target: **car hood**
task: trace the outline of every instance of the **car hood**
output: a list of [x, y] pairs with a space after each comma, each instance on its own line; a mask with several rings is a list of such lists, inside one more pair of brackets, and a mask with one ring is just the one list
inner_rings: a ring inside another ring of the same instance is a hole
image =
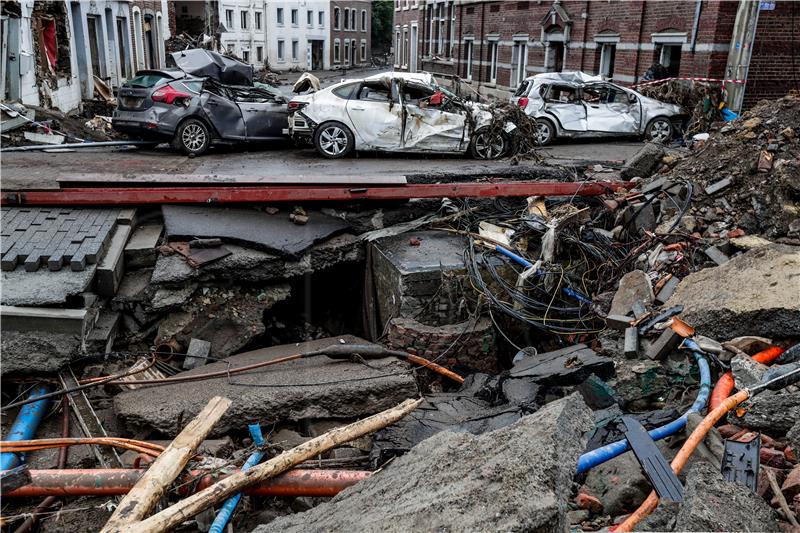
[[186, 73], [194, 76], [211, 78], [221, 83], [229, 85], [253, 85], [253, 67], [234, 59], [209, 50], [201, 49], [190, 49], [172, 53], [171, 55], [178, 67]]
[[664, 102], [636, 93], [640, 99], [642, 106], [647, 109], [650, 114], [658, 113], [659, 114], [665, 114], [669, 116], [675, 115], [688, 114], [688, 112], [681, 106]]

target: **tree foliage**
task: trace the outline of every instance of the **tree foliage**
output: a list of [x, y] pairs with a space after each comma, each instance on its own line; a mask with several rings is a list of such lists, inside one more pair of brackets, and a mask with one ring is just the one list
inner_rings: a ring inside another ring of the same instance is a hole
[[375, 0], [372, 4], [371, 46], [373, 55], [379, 55], [389, 52], [392, 45], [392, 30], [394, 10], [394, 0]]

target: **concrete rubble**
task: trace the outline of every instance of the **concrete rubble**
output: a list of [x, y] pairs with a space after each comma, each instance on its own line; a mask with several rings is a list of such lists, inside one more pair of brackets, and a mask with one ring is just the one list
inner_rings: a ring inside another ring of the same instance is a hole
[[[263, 486], [236, 488], [244, 494], [230, 526], [236, 531], [611, 531], [789, 531], [800, 515], [800, 244], [800, 130], [800, 99], [791, 95], [758, 104], [737, 120], [721, 123], [704, 116], [709, 135], [664, 146], [649, 143], [623, 165], [540, 166], [462, 176], [408, 173], [408, 185], [486, 185], [482, 196], [373, 201], [371, 187], [349, 190], [353, 201], [247, 202], [244, 206], [164, 203], [123, 207], [43, 207], [3, 204], [2, 370], [4, 459], [51, 472], [59, 454], [39, 441], [62, 435], [60, 407], [69, 420], [66, 435], [99, 439], [70, 446], [64, 469], [86, 468], [102, 479], [104, 468], [160, 470], [150, 464], [216, 396], [232, 401], [160, 499], [166, 510], [182, 506], [186, 495], [237, 471], [257, 449], [273, 458], [301, 457], [293, 469]], [[99, 481], [79, 498], [66, 494], [58, 517], [42, 518], [42, 530], [101, 530], [111, 513], [104, 505], [114, 494], [101, 493]], [[640, 508], [660, 478], [644, 474], [655, 453], [678, 468], [683, 501], [661, 501], [651, 514]], [[26, 498], [4, 492], [4, 518], [32, 516], [43, 488], [32, 478]], [[43, 406], [47, 416], [16, 451], [10, 426], [33, 406]], [[544, 177], [569, 194], [498, 196], [499, 183], [529, 186]], [[657, 439], [646, 451], [627, 439], [623, 415], [634, 418]], [[222, 505], [213, 500], [201, 515], [184, 516], [183, 530], [205, 530]], [[422, 401], [400, 418], [391, 413], [409, 398]], [[582, 195], [599, 173], [614, 182]], [[721, 404], [725, 411], [708, 429], [700, 422]], [[250, 423], [260, 426], [267, 444], [262, 445]], [[747, 450], [736, 462], [728, 449]], [[697, 112], [701, 103], [683, 94]]]

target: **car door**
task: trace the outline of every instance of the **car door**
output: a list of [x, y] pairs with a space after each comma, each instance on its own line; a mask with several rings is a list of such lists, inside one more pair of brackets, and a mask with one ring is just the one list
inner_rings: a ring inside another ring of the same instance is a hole
[[346, 101], [347, 114], [353, 126], [354, 133], [365, 148], [379, 150], [399, 150], [401, 146], [402, 120], [402, 110], [396, 88], [396, 81], [392, 80], [392, 87], [387, 87], [384, 80], [363, 82], [352, 97]]
[[546, 90], [544, 97], [545, 102], [542, 110], [557, 119], [563, 129], [571, 131], [587, 131], [587, 118], [586, 109], [581, 101], [579, 88], [576, 85], [553, 83]]
[[236, 100], [241, 110], [245, 124], [246, 135], [248, 140], [266, 140], [284, 138], [282, 131], [288, 128], [288, 107], [286, 102], [259, 89], [246, 91]]
[[246, 139], [245, 125], [241, 110], [237, 104], [230, 98], [226, 89], [219, 85], [206, 81], [200, 97], [200, 106], [204, 113], [218, 133], [223, 139], [242, 140]]
[[466, 113], [463, 109], [447, 106], [447, 96], [443, 93], [425, 85], [412, 83], [405, 83], [400, 92], [404, 114], [403, 147], [408, 150], [419, 151], [448, 152], [461, 152], [465, 150], [469, 140], [466, 129]]
[[589, 131], [619, 134], [633, 134], [638, 132], [639, 124], [638, 101], [631, 99], [626, 91], [611, 84], [591, 84], [583, 87], [583, 98], [587, 113], [587, 126]]

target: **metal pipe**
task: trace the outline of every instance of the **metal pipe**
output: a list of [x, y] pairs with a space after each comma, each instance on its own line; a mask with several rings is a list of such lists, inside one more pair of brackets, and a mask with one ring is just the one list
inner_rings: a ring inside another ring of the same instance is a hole
[[[209, 533], [223, 533], [225, 528], [233, 514], [242, 496], [241, 491], [227, 499], [222, 506], [209, 529]], [[264, 441], [260, 426], [257, 424], [250, 424], [248, 427], [250, 434], [253, 439], [254, 443], [259, 449], [250, 456], [242, 466], [242, 471], [246, 471], [258, 464], [265, 454], [260, 448], [264, 445]]]
[[[146, 470], [128, 469], [76, 469], [60, 470], [31, 470], [31, 484], [2, 495], [6, 498], [28, 498], [42, 496], [113, 496], [126, 494]], [[244, 494], [254, 496], [293, 497], [331, 497], [360, 481], [370, 477], [371, 471], [294, 469], [281, 475], [245, 489]], [[211, 475], [206, 471], [193, 471], [188, 475], [192, 479], [197, 479], [197, 483], [185, 484], [185, 493], [200, 491], [231, 474], [223, 473]]]
[[[47, 398], [33, 402], [23, 406], [9, 432], [6, 436], [5, 441], [12, 441], [28, 440], [35, 436], [38, 427], [50, 404], [50, 400]], [[8, 470], [20, 464], [20, 456], [16, 453], [2, 453], [0, 456], [0, 470]], [[48, 393], [48, 388], [45, 386], [37, 386], [30, 395], [29, 399], [37, 398]]]
[[107, 205], [176, 204], [209, 204], [310, 201], [405, 200], [416, 198], [480, 198], [546, 196], [597, 196], [630, 188], [630, 182], [614, 181], [568, 182], [540, 181], [525, 181], [441, 183], [373, 186], [369, 187], [304, 185], [288, 186], [266, 186], [262, 185], [242, 186], [217, 185], [213, 186], [170, 186], [73, 188], [50, 190], [3, 192], [0, 202], [3, 206], [26, 205]]
[[158, 142], [148, 141], [100, 141], [98, 142], [70, 143], [60, 144], [50, 144], [12, 147], [8, 148], [3, 148], [0, 152], [9, 152], [32, 151], [48, 149], [61, 149], [90, 148], [103, 147], [126, 146], [155, 146], [159, 144]]

